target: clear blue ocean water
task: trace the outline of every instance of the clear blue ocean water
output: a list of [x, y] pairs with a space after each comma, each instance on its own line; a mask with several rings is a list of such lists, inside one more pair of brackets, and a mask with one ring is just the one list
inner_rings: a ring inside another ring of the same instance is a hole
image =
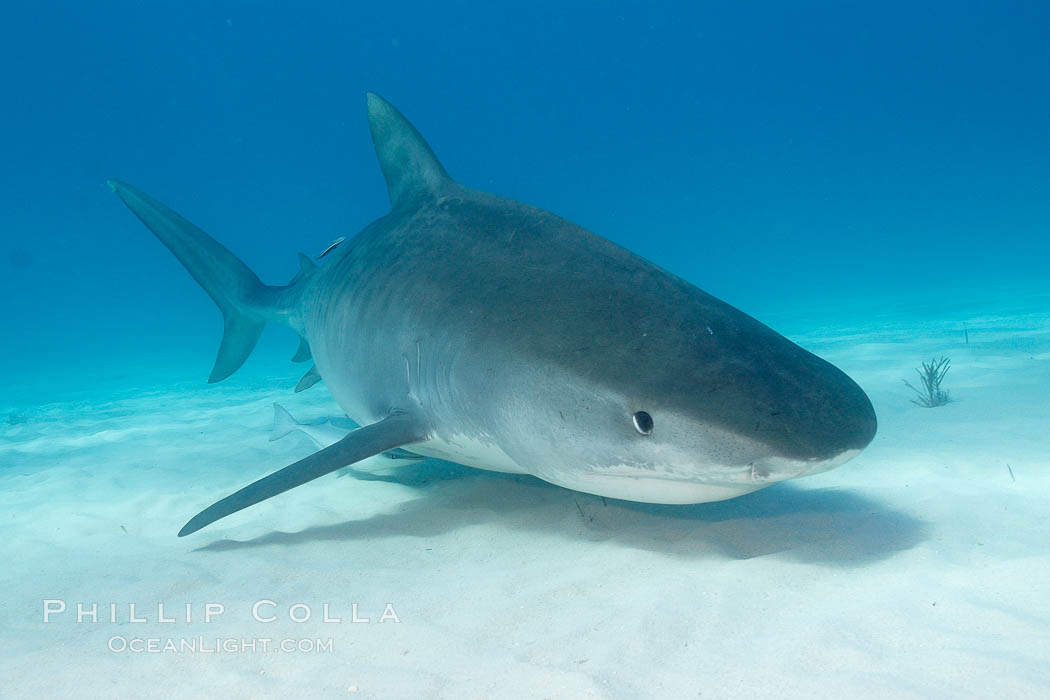
[[752, 314], [855, 300], [870, 306], [950, 303], [955, 298], [1044, 291], [1050, 216], [1050, 92], [1048, 88], [1050, 6], [1042, 2], [560, 3], [270, 3], [11, 2], [5, 5], [0, 45], [4, 79], [2, 199], [5, 221], [0, 237], [0, 292], [10, 339], [0, 349], [4, 382], [67, 375], [70, 385], [102, 368], [179, 367], [191, 372], [210, 362], [220, 323], [210, 303], [163, 248], [114, 200], [103, 180], [116, 176], [153, 193], [222, 241], [268, 282], [280, 283], [295, 273], [295, 252], [319, 253], [334, 237], [353, 234], [387, 209], [383, 185], [367, 133], [363, 94], [370, 89], [386, 96], [420, 127], [448, 169], [460, 182], [542, 206], [633, 250]]

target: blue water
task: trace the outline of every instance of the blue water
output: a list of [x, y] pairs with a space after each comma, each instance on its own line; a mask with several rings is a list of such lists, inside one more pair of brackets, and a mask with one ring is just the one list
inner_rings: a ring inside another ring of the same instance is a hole
[[[1050, 216], [1049, 4], [1042, 2], [514, 3], [189, 2], [170, 4], [128, 2], [6, 2], [0, 30], [0, 63], [3, 67], [0, 275], [7, 341], [0, 345], [0, 380], [29, 384], [43, 374], [68, 388], [105, 370], [141, 373], [157, 367], [205, 376], [218, 341], [221, 322], [209, 299], [104, 186], [105, 177], [118, 177], [149, 191], [217, 237], [271, 284], [292, 277], [297, 250], [317, 254], [336, 236], [352, 235], [388, 206], [365, 122], [364, 92], [371, 89], [389, 98], [419, 127], [453, 176], [465, 183], [542, 206], [597, 231], [757, 316], [857, 299], [866, 308], [1045, 290]], [[294, 338], [269, 330], [257, 358], [294, 349]]]

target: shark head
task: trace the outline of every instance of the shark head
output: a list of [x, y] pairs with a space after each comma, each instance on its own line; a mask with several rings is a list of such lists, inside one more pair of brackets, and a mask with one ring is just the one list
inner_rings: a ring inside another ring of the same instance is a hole
[[860, 387], [838, 368], [780, 337], [736, 310], [727, 308], [698, 327], [682, 326], [674, 313], [662, 324], [652, 316], [648, 333], [629, 323], [619, 333], [620, 343], [597, 348], [593, 338], [579, 337], [579, 350], [571, 360], [530, 367], [499, 383], [502, 391], [492, 399], [500, 404], [500, 443], [506, 453], [544, 479], [566, 487], [603, 496], [653, 503], [697, 503], [731, 498], [782, 481], [826, 471], [851, 459], [871, 442], [878, 426], [872, 405]]

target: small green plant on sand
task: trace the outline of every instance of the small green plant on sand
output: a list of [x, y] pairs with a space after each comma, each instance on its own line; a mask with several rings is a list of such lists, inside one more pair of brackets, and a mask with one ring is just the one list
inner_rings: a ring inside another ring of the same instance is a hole
[[950, 358], [941, 357], [940, 359], [932, 359], [929, 363], [923, 362], [921, 369], [915, 369], [921, 381], [921, 389], [904, 380], [905, 384], [916, 393], [917, 397], [911, 401], [920, 406], [929, 408], [942, 406], [951, 401], [948, 391], [941, 388], [941, 384], [947, 372], [950, 368]]

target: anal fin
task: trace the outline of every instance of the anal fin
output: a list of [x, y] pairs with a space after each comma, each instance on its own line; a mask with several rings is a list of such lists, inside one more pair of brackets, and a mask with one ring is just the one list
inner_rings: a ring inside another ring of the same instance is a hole
[[295, 393], [299, 393], [308, 389], [317, 383], [322, 379], [315, 365], [313, 366], [298, 382], [294, 390]]

